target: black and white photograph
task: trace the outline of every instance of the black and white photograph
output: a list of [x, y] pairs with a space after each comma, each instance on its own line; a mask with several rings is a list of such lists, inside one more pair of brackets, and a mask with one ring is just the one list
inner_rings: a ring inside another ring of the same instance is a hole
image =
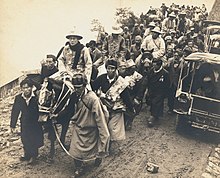
[[0, 178], [136, 178], [220, 178], [220, 0], [76, 0], [0, 0]]

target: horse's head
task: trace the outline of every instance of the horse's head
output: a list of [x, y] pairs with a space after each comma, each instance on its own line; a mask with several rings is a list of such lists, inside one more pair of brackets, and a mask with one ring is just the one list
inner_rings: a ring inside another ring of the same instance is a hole
[[145, 67], [149, 67], [151, 64], [152, 59], [153, 61], [153, 54], [152, 56], [153, 49], [151, 50], [143, 50], [142, 48], [142, 52], [141, 61], [140, 59], [141, 66]]
[[38, 102], [40, 106], [49, 107], [53, 104], [54, 96], [54, 92], [52, 88], [50, 86], [49, 88], [49, 83], [47, 79], [45, 79], [39, 92]]

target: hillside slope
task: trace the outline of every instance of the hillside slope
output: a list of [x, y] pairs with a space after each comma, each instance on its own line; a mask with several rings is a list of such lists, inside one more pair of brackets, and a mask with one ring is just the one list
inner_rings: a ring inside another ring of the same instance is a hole
[[220, 10], [219, 12], [220, 8], [220, 0], [215, 0], [215, 3], [213, 5], [212, 10], [211, 10], [208, 18], [209, 20], [213, 20], [220, 21]]

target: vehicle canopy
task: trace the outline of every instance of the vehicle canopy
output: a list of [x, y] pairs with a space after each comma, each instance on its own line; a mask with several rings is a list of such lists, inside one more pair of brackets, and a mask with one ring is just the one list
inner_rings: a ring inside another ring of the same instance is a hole
[[198, 53], [193, 53], [186, 57], [185, 60], [186, 61], [192, 61], [196, 62], [197, 61], [209, 63], [214, 64], [220, 64], [220, 55], [216, 54], [208, 53], [202, 53], [196, 52]]
[[220, 22], [219, 21], [209, 20], [204, 20], [203, 22], [203, 26], [206, 27], [216, 25], [220, 25]]

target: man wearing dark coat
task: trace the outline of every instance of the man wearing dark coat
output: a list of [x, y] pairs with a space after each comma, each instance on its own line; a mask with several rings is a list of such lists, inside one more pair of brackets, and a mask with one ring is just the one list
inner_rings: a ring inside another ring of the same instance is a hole
[[148, 120], [148, 125], [149, 127], [153, 127], [156, 120], [163, 115], [164, 101], [166, 94], [168, 90], [169, 82], [169, 78], [168, 73], [162, 66], [162, 60], [158, 59], [154, 59], [153, 62], [153, 67], [149, 74], [148, 82], [148, 89], [149, 95], [150, 109], [151, 115]]
[[15, 130], [15, 129], [20, 112], [21, 114], [20, 120], [21, 126], [21, 139], [23, 146], [24, 151], [24, 155], [19, 159], [22, 161], [30, 161], [27, 163], [32, 164], [36, 163], [36, 159], [38, 155], [38, 148], [39, 148], [44, 145], [43, 144], [43, 133], [42, 128], [38, 121], [39, 115], [39, 111], [37, 99], [34, 95], [32, 91], [33, 83], [32, 85], [31, 81], [27, 78], [20, 83], [20, 88], [21, 86], [22, 93], [17, 95], [15, 98], [15, 100], [12, 108], [10, 125], [12, 134]]

